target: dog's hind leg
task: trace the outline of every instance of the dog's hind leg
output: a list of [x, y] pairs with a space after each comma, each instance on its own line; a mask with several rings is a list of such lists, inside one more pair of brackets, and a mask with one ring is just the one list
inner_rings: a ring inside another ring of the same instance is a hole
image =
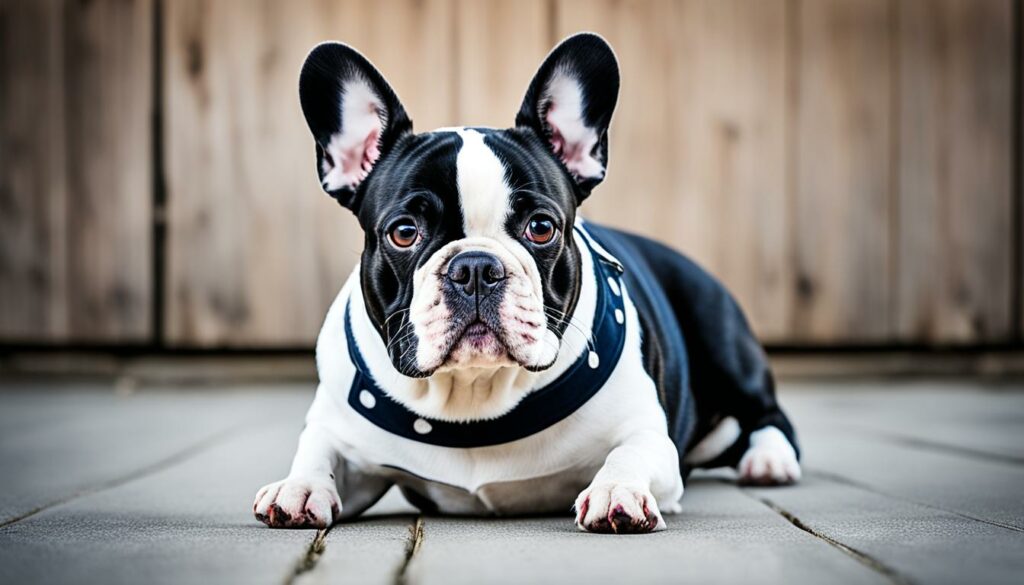
[[693, 456], [683, 462], [695, 466], [736, 466], [741, 483], [781, 484], [794, 482], [800, 478], [799, 453], [794, 428], [778, 404], [774, 379], [764, 350], [753, 334], [738, 304], [720, 283], [694, 263], [673, 252], [673, 258], [651, 264], [664, 273], [659, 278], [666, 287], [673, 309], [683, 329], [690, 367], [690, 382], [699, 421], [716, 425], [710, 431], [696, 435], [698, 442], [688, 445], [690, 454], [696, 455], [706, 440], [717, 440], [722, 451], [715, 455], [709, 448], [702, 461]]
[[689, 386], [693, 396], [696, 419], [693, 433], [686, 444], [677, 445], [681, 453], [691, 453], [700, 457], [683, 457], [684, 468], [729, 466], [736, 467], [743, 482], [766, 484], [789, 483], [799, 478], [799, 451], [794, 428], [779, 406], [775, 394], [775, 383], [766, 355], [738, 305], [723, 285], [694, 262], [664, 245], [642, 237], [615, 231], [634, 257], [642, 258], [645, 265], [633, 269], [649, 270], [662, 288], [683, 333], [689, 368]]

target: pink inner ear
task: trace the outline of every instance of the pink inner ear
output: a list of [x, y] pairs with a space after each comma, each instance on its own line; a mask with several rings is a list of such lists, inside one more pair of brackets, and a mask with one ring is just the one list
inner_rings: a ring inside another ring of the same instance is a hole
[[603, 179], [605, 171], [604, 165], [591, 155], [597, 142], [597, 135], [595, 131], [585, 125], [580, 117], [564, 110], [560, 112], [556, 110], [556, 104], [552, 102], [547, 109], [546, 121], [550, 130], [549, 142], [555, 155], [560, 158], [572, 175], [578, 179]]
[[323, 187], [329, 191], [345, 188], [354, 188], [365, 179], [380, 156], [380, 138], [382, 127], [379, 101], [368, 89], [357, 86], [346, 94], [346, 101], [344, 106], [342, 132], [331, 136], [331, 140], [325, 148], [325, 154], [322, 167], [323, 173]]
[[560, 132], [557, 128], [552, 127], [551, 136], [549, 141], [555, 154], [559, 156], [562, 160], [571, 170], [574, 168], [580, 168], [585, 164], [584, 157], [589, 155], [583, 151], [584, 145], [578, 142], [574, 143], [567, 142]]
[[564, 139], [558, 129], [553, 122], [553, 112], [556, 107], [557, 106], [553, 103], [549, 105], [547, 113], [546, 120], [551, 131], [551, 135], [549, 139], [552, 149], [555, 155], [561, 158], [564, 149], [565, 143]]
[[370, 171], [380, 154], [379, 145], [380, 128], [373, 128], [363, 141], [352, 146], [343, 153], [341, 168], [342, 177], [350, 184], [356, 184], [362, 181]]

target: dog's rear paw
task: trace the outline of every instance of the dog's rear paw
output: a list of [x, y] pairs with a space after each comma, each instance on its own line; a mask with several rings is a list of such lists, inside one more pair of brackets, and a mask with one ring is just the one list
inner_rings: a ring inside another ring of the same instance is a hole
[[750, 439], [750, 446], [741, 459], [737, 467], [740, 483], [754, 485], [782, 485], [794, 483], [800, 479], [801, 471], [795, 451], [783, 433], [774, 427], [769, 426], [752, 433]]
[[305, 527], [326, 528], [339, 519], [341, 510], [341, 502], [334, 480], [327, 478], [290, 478], [269, 484], [260, 489], [256, 496], [253, 509], [255, 517], [269, 527], [285, 527], [294, 528]]
[[612, 483], [593, 484], [581, 493], [576, 500], [576, 525], [580, 530], [601, 533], [644, 533], [662, 530], [667, 526], [660, 513], [655, 499], [648, 489], [632, 485]]

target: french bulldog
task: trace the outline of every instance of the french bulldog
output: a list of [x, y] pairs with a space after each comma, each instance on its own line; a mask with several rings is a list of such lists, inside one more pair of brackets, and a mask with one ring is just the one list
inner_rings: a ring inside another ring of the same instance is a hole
[[[394, 485], [413, 504], [428, 513], [494, 515], [573, 511], [580, 530], [603, 533], [650, 532], [666, 528], [663, 514], [679, 512], [685, 477], [694, 467], [735, 467], [740, 482], [784, 485], [800, 478], [796, 433], [777, 403], [768, 361], [737, 304], [722, 285], [685, 256], [648, 239], [582, 220], [576, 212], [606, 176], [610, 125], [619, 89], [619, 70], [613, 51], [601, 37], [584, 32], [563, 40], [544, 60], [528, 88], [512, 128], [452, 127], [416, 134], [406, 110], [379, 71], [356, 50], [334, 41], [314, 47], [299, 74], [300, 103], [315, 142], [316, 167], [323, 189], [357, 217], [366, 238], [361, 261], [330, 307], [315, 347], [319, 382], [288, 476], [257, 491], [254, 516], [271, 527], [324, 527], [364, 512]], [[642, 204], [633, 194], [618, 193], [623, 205]]]

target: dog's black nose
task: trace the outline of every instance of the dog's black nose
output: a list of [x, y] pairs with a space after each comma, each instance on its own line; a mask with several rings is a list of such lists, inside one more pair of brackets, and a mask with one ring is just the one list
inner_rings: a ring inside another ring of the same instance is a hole
[[447, 274], [448, 280], [453, 284], [455, 289], [470, 297], [476, 296], [485, 297], [495, 290], [505, 278], [505, 271], [502, 263], [495, 255], [480, 251], [470, 251], [458, 254], [449, 263]]

